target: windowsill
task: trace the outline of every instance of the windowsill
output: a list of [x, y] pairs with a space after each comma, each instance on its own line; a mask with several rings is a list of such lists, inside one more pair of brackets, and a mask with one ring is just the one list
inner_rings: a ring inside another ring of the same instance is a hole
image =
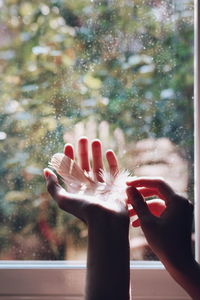
[[[84, 300], [84, 291], [86, 276], [86, 263], [82, 261], [2, 261], [0, 264], [0, 300], [5, 300], [5, 295], [9, 295], [9, 300], [27, 300], [31, 299], [38, 300], [52, 300], [56, 298], [64, 300]], [[157, 261], [131, 261], [130, 264], [131, 272], [130, 272], [132, 291], [132, 295], [134, 295], [134, 300], [186, 300], [190, 299], [180, 286], [177, 285], [167, 272], [162, 264]]]
[[[86, 269], [86, 262], [82, 261], [31, 261], [27, 260], [29, 261], [1, 261], [0, 264], [0, 269]], [[157, 261], [130, 261], [130, 268], [138, 270], [139, 269], [146, 269], [153, 270], [151, 269], [158, 270], [163, 270], [164, 268], [163, 264], [161, 262]]]

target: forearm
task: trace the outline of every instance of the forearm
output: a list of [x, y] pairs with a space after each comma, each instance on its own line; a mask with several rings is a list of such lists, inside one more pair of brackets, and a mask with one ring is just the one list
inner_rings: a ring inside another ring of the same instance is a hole
[[102, 220], [99, 225], [89, 226], [88, 233], [88, 247], [87, 270], [86, 295], [86, 300], [109, 300], [113, 299], [118, 300], [129, 300], [129, 281], [130, 277], [129, 270], [129, 249], [128, 226], [121, 226], [110, 219], [106, 220], [108, 221]]
[[170, 263], [165, 264], [166, 268], [170, 274], [175, 280], [178, 284], [182, 286], [185, 291], [191, 296], [193, 300], [199, 300], [200, 298], [200, 267], [196, 261], [192, 258], [185, 262], [183, 260], [182, 266], [174, 264], [170, 264]]

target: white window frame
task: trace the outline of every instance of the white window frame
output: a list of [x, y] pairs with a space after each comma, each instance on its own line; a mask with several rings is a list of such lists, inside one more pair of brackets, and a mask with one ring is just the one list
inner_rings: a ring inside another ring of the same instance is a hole
[[[76, 300], [83, 299], [84, 287], [85, 283], [86, 267], [85, 263], [80, 262], [62, 261], [21, 261], [2, 261], [0, 264], [0, 300], [49, 300], [53, 299], [62, 300]], [[177, 300], [185, 300], [190, 298], [174, 281], [167, 273], [163, 265], [159, 262], [135, 261], [130, 261], [131, 275], [132, 297], [135, 300]], [[195, 247], [196, 259], [200, 263], [200, 202], [198, 198], [200, 194], [200, 103], [200, 62], [198, 53], [200, 41], [199, 18], [199, 14], [200, 4], [195, 0], [195, 58], [194, 62], [195, 82], [195, 117], [194, 115], [195, 123], [195, 232], [196, 240]]]

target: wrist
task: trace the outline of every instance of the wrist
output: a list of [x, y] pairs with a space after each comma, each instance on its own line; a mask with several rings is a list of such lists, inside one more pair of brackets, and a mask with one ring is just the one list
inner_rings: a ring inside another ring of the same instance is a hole
[[166, 269], [172, 269], [181, 272], [186, 272], [192, 268], [196, 262], [192, 254], [193, 253], [184, 253], [180, 251], [177, 256], [172, 255], [164, 256], [164, 257], [160, 259], [163, 263], [165, 265]]
[[127, 213], [119, 214], [109, 212], [101, 210], [97, 210], [90, 213], [88, 218], [87, 219], [88, 230], [91, 231], [95, 231], [100, 233], [105, 234], [109, 231], [110, 232], [114, 232], [112, 233], [118, 235], [116, 234], [128, 235], [129, 229], [129, 220], [128, 211]]
[[167, 270], [177, 283], [182, 286], [191, 297], [195, 300], [199, 299], [200, 291], [200, 267], [193, 257], [189, 257], [186, 261], [182, 261], [182, 266], [179, 261], [179, 264], [174, 264], [169, 263], [165, 265]]
[[129, 299], [129, 283], [130, 279], [129, 266], [129, 239], [128, 235], [129, 227], [129, 218], [121, 218], [115, 215], [101, 213], [95, 215], [95, 218], [90, 218], [90, 222], [88, 222], [88, 244], [87, 275], [86, 295], [90, 295], [85, 299], [125, 299]]

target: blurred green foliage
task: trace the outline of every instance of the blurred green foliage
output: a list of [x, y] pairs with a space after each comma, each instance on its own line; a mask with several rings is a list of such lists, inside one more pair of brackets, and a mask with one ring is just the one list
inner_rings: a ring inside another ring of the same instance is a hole
[[[63, 0], [1, 0], [0, 29], [1, 34], [0, 49], [0, 89], [1, 93], [0, 120], [0, 178], [1, 183], [0, 198], [0, 220], [1, 224], [0, 235], [1, 259], [61, 259], [66, 258], [66, 235], [71, 235], [82, 243], [85, 243], [84, 226], [69, 216], [58, 212], [53, 203], [45, 202], [48, 197], [42, 175], [42, 168], [46, 166], [52, 154], [62, 150], [64, 132], [73, 130], [74, 124], [93, 115], [97, 121], [107, 120], [113, 130], [117, 127], [122, 129], [128, 141], [132, 140], [136, 141], [148, 137], [167, 137], [181, 148], [192, 166], [193, 160], [193, 1], [127, 0], [93, 0], [77, 0], [73, 1]], [[22, 238], [37, 236], [35, 244], [26, 246], [32, 249], [31, 255], [25, 248], [23, 257], [10, 248], [26, 242]], [[43, 251], [36, 252], [38, 242]], [[45, 231], [45, 225], [50, 226]], [[58, 242], [53, 234], [60, 240]]]

